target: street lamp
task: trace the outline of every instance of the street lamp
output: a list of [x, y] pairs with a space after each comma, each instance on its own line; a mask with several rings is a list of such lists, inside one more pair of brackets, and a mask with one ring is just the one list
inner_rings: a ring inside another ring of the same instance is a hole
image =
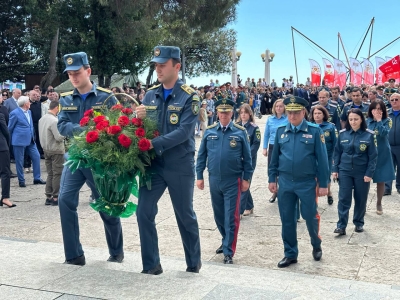
[[237, 61], [239, 61], [242, 54], [240, 51], [236, 51], [236, 47], [231, 50], [232, 66], [232, 73], [231, 82], [232, 86], [237, 87]]
[[271, 53], [268, 49], [265, 51], [266, 52], [261, 54], [262, 61], [265, 63], [265, 72], [264, 76], [267, 84], [270, 85], [270, 62], [272, 62], [275, 55], [272, 51]]

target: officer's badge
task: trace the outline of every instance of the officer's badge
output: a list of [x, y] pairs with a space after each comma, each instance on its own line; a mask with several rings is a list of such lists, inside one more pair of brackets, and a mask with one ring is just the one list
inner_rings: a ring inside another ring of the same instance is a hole
[[282, 133], [281, 138], [284, 138], [285, 135], [283, 134]]
[[322, 143], [325, 143], [325, 139], [324, 134], [321, 134], [320, 137]]
[[360, 144], [360, 147], [359, 147], [361, 151], [365, 151], [367, 148], [368, 147], [364, 144]]
[[261, 134], [259, 130], [259, 128], [256, 132], [256, 137], [259, 141], [261, 138]]
[[192, 101], [192, 107], [191, 105], [192, 112], [195, 116], [196, 115], [199, 113], [200, 106], [199, 108], [199, 101]]
[[232, 139], [230, 142], [230, 146], [232, 147], [236, 147], [237, 145], [237, 144], [236, 140]]
[[66, 62], [67, 62], [68, 66], [69, 65], [73, 64], [73, 58], [71, 57], [69, 57]]
[[328, 122], [331, 122], [332, 121], [332, 117], [330, 116], [329, 115]]
[[295, 97], [291, 97], [290, 100], [291, 103], [295, 103], [296, 100]]
[[170, 123], [175, 125], [176, 124], [178, 123], [179, 119], [178, 115], [174, 113], [173, 112], [170, 116]]
[[157, 47], [154, 51], [154, 56], [158, 57], [161, 53], [161, 50], [158, 48]]
[[330, 132], [328, 131], [327, 131], [324, 133], [326, 137], [330, 136]]
[[223, 99], [222, 102], [223, 103], [225, 104], [226, 103], [226, 99]]
[[392, 128], [392, 119], [390, 118], [388, 118], [389, 120], [388, 124], [389, 128]]

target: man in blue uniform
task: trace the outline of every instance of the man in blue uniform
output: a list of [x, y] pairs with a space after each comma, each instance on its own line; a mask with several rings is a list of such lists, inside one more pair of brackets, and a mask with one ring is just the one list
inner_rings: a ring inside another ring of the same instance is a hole
[[341, 129], [341, 126], [337, 108], [337, 104], [332, 104], [329, 100], [329, 92], [323, 89], [318, 93], [318, 97], [319, 101], [313, 103], [312, 107], [317, 106], [315, 105], [320, 105], [326, 108], [329, 114], [328, 122], [334, 123], [338, 131]]
[[[81, 132], [84, 129], [78, 124], [85, 112], [92, 108], [99, 108], [103, 106], [105, 100], [111, 95], [111, 91], [96, 86], [90, 79], [91, 70], [86, 53], [82, 52], [67, 54], [63, 58], [67, 69], [63, 71], [68, 73], [69, 78], [72, 84], [75, 88], [73, 91], [61, 94], [60, 103], [61, 108], [59, 113], [58, 128], [61, 135], [72, 138], [74, 134]], [[85, 256], [79, 238], [79, 229], [77, 209], [79, 198], [79, 191], [85, 182], [91, 187], [94, 199], [96, 199], [100, 196], [94, 187], [94, 180], [90, 169], [79, 168], [73, 173], [65, 166], [62, 173], [58, 200], [64, 244], [65, 255], [67, 264], [81, 265], [85, 265]], [[100, 215], [104, 223], [106, 238], [110, 256], [108, 261], [115, 262], [122, 262], [124, 257], [123, 246], [122, 228], [119, 218], [111, 217], [100, 211]], [[106, 102], [109, 107], [117, 102], [113, 96]]]
[[348, 117], [348, 111], [352, 108], [358, 108], [362, 111], [365, 118], [367, 118], [368, 111], [369, 107], [369, 105], [362, 102], [362, 91], [360, 88], [356, 87], [351, 89], [351, 99], [352, 101], [345, 104], [342, 111], [341, 118], [340, 116], [341, 127], [344, 128]]
[[158, 275], [163, 272], [160, 262], [157, 233], [155, 219], [157, 212], [157, 204], [167, 187], [168, 188], [181, 236], [186, 259], [187, 267], [186, 271], [198, 273], [201, 267], [199, 230], [196, 215], [193, 209], [194, 171], [194, 162], [195, 146], [194, 133], [199, 111], [199, 98], [193, 89], [186, 85], [177, 77], [181, 66], [180, 59], [180, 51], [179, 47], [163, 46], [156, 46], [154, 50], [154, 56], [152, 60], [155, 65], [158, 81], [163, 83], [150, 89], [143, 100], [143, 105], [139, 106], [136, 111], [139, 118], [147, 116], [157, 121], [160, 136], [155, 138], [150, 142], [157, 156], [152, 162], [151, 190], [144, 186], [140, 188], [137, 212], [137, 216], [140, 238], [143, 269], [142, 273]]
[[216, 107], [220, 122], [208, 127], [205, 133], [201, 143], [197, 159], [196, 169], [197, 177], [197, 187], [202, 190], [204, 189], [204, 181], [203, 174], [208, 159], [209, 181], [212, 205], [214, 213], [214, 218], [218, 229], [222, 237], [222, 244], [216, 251], [217, 254], [224, 253], [224, 264], [233, 264], [232, 258], [235, 253], [240, 220], [240, 216], [239, 212], [241, 191], [245, 192], [249, 189], [250, 181], [253, 171], [251, 155], [248, 136], [245, 128], [232, 122], [231, 119], [235, 103], [228, 99], [223, 99], [216, 102]]
[[[299, 198], [301, 203], [300, 209], [302, 216], [306, 221], [313, 248], [313, 257], [317, 262], [322, 258], [321, 240], [319, 233], [319, 225], [320, 219], [317, 209], [317, 197], [328, 195], [328, 185], [329, 173], [327, 152], [323, 133], [319, 126], [308, 122], [304, 119], [308, 102], [303, 98], [291, 96], [284, 100], [285, 107], [288, 115], [288, 124], [277, 129], [269, 170], [269, 189], [271, 193], [278, 193], [280, 215], [282, 223], [282, 237], [284, 245], [284, 257], [278, 264], [279, 268], [287, 267], [293, 263], [297, 263], [298, 252], [296, 227], [297, 227], [296, 205]], [[278, 175], [279, 191], [277, 187], [276, 180]]]

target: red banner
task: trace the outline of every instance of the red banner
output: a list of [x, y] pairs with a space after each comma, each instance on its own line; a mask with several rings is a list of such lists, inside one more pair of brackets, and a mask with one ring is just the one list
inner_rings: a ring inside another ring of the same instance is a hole
[[398, 83], [400, 80], [400, 55], [397, 55], [397, 56], [393, 58], [389, 61], [379, 67], [379, 68], [384, 74], [386, 78], [387, 79], [394, 78]]
[[351, 66], [350, 81], [356, 86], [360, 86], [362, 83], [362, 72], [363, 74], [361, 63], [357, 60], [353, 58], [350, 58], [350, 68]]
[[386, 78], [384, 74], [380, 69], [380, 65], [381, 67], [384, 63], [385, 65], [385, 60], [383, 58], [379, 57], [375, 57], [376, 64], [375, 81], [378, 85], [382, 85], [386, 80]]
[[327, 59], [323, 58], [324, 68], [324, 81], [325, 85], [331, 88], [334, 86], [334, 71], [333, 64]]
[[334, 60], [334, 84], [335, 86], [339, 86], [342, 89], [346, 84], [346, 69], [345, 65], [341, 60], [335, 59]]
[[320, 86], [321, 80], [321, 70], [320, 66], [315, 60], [309, 59], [311, 71], [311, 86]]
[[368, 59], [364, 59], [362, 64], [363, 72], [363, 76], [364, 84], [371, 85], [375, 84], [374, 83], [374, 69], [372, 64]]

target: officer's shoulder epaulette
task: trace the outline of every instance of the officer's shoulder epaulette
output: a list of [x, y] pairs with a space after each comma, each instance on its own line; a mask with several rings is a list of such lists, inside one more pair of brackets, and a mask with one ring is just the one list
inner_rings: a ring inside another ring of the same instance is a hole
[[246, 130], [245, 127], [242, 126], [235, 123], [233, 123], [233, 126], [242, 130]]
[[312, 102], [312, 105], [316, 105], [319, 104], [319, 101], [314, 101], [316, 102]]
[[195, 91], [194, 89], [189, 86], [185, 84], [184, 83], [181, 87], [184, 91], [190, 95], [194, 93]]
[[375, 132], [369, 129], [366, 129], [366, 131], [372, 134], [375, 134]]
[[208, 126], [207, 129], [213, 128], [217, 126], [218, 124], [219, 123], [215, 123], [213, 124]]
[[327, 122], [330, 124], [334, 126], [337, 126], [333, 123], [331, 122]]
[[339, 132], [341, 133], [346, 131], [345, 127], [343, 130], [342, 128]]
[[61, 97], [68, 96], [68, 95], [72, 95], [73, 93], [73, 91], [68, 91], [70, 92], [65, 92], [60, 94]]
[[330, 99], [330, 102], [334, 103], [332, 104], [336, 104], [339, 103], [335, 100]]
[[354, 103], [353, 102], [349, 102], [344, 105], [345, 106], [350, 106]]
[[312, 123], [307, 121], [307, 123], [310, 127], [319, 128], [319, 125]]
[[112, 91], [111, 90], [96, 86], [96, 89], [107, 93], [112, 93]]
[[329, 102], [329, 106], [336, 108], [337, 106], [337, 105], [330, 103]]
[[250, 126], [251, 124], [252, 126], [257, 128], [258, 126], [256, 123], [252, 122], [250, 122]]
[[161, 86], [161, 84], [157, 85], [156, 85], [148, 89], [148, 90], [152, 90], [157, 88]]

